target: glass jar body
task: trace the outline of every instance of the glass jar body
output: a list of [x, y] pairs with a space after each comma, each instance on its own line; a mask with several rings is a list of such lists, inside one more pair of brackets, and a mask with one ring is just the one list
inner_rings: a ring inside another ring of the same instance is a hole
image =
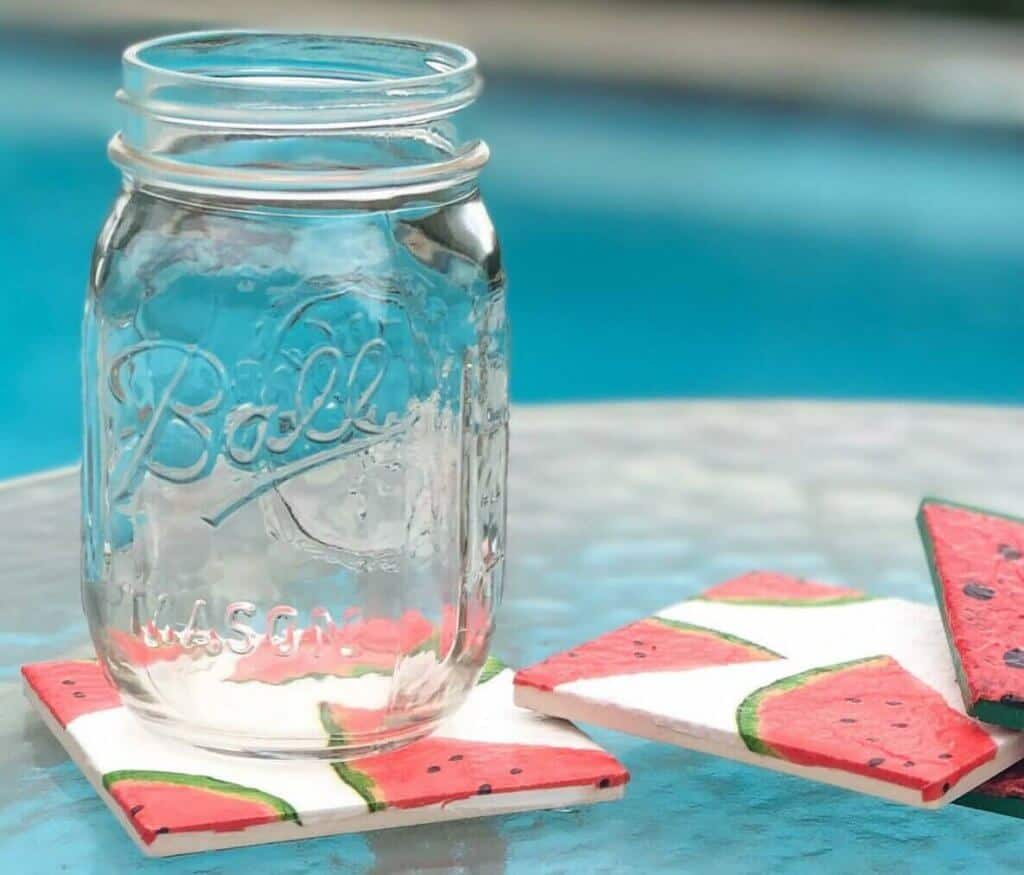
[[445, 192], [426, 202], [392, 202], [380, 207], [268, 207], [179, 197], [127, 183], [97, 244], [84, 319], [83, 599], [97, 653], [128, 706], [155, 728], [208, 748], [265, 755], [349, 756], [382, 749], [422, 736], [460, 704], [485, 661], [503, 575], [507, 455], [507, 330], [504, 281], [494, 229], [475, 187]]

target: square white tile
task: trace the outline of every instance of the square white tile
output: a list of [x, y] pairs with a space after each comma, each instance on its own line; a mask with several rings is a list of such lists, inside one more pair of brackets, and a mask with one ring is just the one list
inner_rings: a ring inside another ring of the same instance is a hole
[[921, 807], [941, 807], [1024, 758], [1024, 735], [976, 722], [965, 714], [938, 608], [899, 599], [871, 597], [856, 591], [770, 573], [751, 573], [518, 672], [515, 681], [515, 703], [542, 712], [725, 757]]
[[620, 763], [570, 724], [517, 708], [512, 701], [512, 670], [503, 670], [476, 686], [464, 706], [430, 737], [393, 751], [340, 764], [324, 760], [270, 760], [219, 755], [154, 735], [137, 722], [93, 661], [61, 661], [22, 666], [26, 693], [46, 723], [142, 851], [151, 857], [530, 810], [584, 805], [621, 798], [629, 775]]

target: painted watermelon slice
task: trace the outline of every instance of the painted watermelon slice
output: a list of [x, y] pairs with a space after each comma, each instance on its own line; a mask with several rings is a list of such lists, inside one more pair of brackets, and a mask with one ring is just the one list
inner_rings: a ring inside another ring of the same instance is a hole
[[952, 653], [967, 712], [981, 720], [1019, 730], [1024, 728], [1024, 521], [935, 499], [924, 499], [917, 518]]
[[488, 656], [477, 680], [477, 684], [483, 684], [491, 680], [507, 668], [507, 665], [500, 659], [492, 654]]
[[24, 678], [41, 702], [43, 702], [60, 725], [65, 728], [76, 718], [89, 713], [120, 707], [121, 701], [116, 689], [106, 680], [98, 663], [92, 660], [48, 662], [22, 666], [21, 671]]
[[[378, 733], [383, 727], [387, 709], [369, 709], [348, 707], [338, 703], [322, 702], [319, 707], [320, 722], [328, 736], [328, 746], [339, 746], [356, 741], [359, 737]], [[477, 681], [478, 686], [491, 680], [508, 667], [496, 656], [489, 655]]]
[[437, 639], [435, 626], [419, 612], [408, 611], [398, 621], [382, 618], [354, 622], [335, 628], [326, 643], [316, 627], [308, 627], [300, 634], [298, 647], [283, 656], [276, 646], [266, 638], [249, 654], [240, 659], [228, 680], [238, 682], [258, 681], [269, 684], [281, 684], [303, 678], [318, 677], [355, 677], [372, 673], [389, 673], [393, 671], [399, 655], [434, 648]]
[[1024, 762], [1019, 762], [1013, 766], [956, 800], [956, 804], [1024, 819]]
[[572, 748], [496, 743], [429, 737], [394, 751], [332, 764], [338, 776], [362, 796], [371, 812], [392, 808], [406, 809], [446, 803], [482, 795], [577, 786], [594, 786], [602, 789], [625, 784], [629, 774], [615, 758], [600, 749]]
[[606, 634], [517, 673], [514, 684], [550, 691], [560, 685], [579, 680], [649, 672], [673, 671], [782, 658], [779, 654], [744, 639], [700, 626], [659, 617], [650, 617]]
[[328, 746], [333, 747], [358, 743], [360, 739], [380, 732], [385, 726], [385, 718], [388, 713], [387, 709], [372, 709], [348, 707], [339, 703], [322, 702], [319, 707], [320, 721], [328, 737]]
[[939, 693], [918, 679], [889, 656], [879, 656], [810, 670], [775, 682], [752, 693], [740, 705], [737, 712], [738, 729], [749, 751], [806, 766], [831, 768], [921, 791], [924, 802], [938, 799], [964, 775], [996, 756], [996, 743], [982, 727], [950, 707]]
[[743, 575], [705, 590], [698, 598], [707, 601], [760, 606], [805, 607], [839, 605], [869, 600], [871, 597], [858, 590], [810, 581], [772, 572], [757, 571]]
[[300, 821], [294, 808], [282, 799], [255, 789], [204, 776], [161, 771], [126, 770], [107, 773], [103, 779], [104, 786], [122, 809], [145, 843], [150, 845], [160, 834], [202, 831], [226, 832], [278, 821]]

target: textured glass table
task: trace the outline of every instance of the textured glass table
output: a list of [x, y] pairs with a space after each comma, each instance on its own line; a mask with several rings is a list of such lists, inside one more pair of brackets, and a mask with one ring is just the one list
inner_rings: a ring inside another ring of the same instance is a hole
[[[744, 569], [769, 568], [920, 600], [932, 597], [914, 520], [918, 499], [927, 493], [1010, 511], [1024, 511], [1024, 467], [1017, 463], [1018, 435], [1024, 435], [1024, 409], [876, 404], [746, 403], [662, 403], [516, 408], [513, 418], [510, 568], [495, 650], [510, 663], [527, 662], [656, 609]], [[145, 861], [21, 696], [17, 668], [22, 662], [90, 653], [78, 595], [78, 471], [67, 469], [0, 485], [1, 575], [7, 609], [0, 627], [0, 865], [11, 872], [308, 872], [520, 872], [717, 871], [976, 871], [1017, 867], [1024, 854], [1024, 822], [954, 806], [938, 812], [922, 812], [710, 757], [601, 731], [594, 732], [634, 773], [625, 801], [603, 806], [350, 836], [153, 861]]]

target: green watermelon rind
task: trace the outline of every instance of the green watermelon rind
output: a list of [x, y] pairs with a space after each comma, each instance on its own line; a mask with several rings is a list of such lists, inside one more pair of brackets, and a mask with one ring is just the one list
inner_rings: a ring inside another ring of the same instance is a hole
[[104, 774], [102, 781], [104, 787], [109, 793], [120, 781], [129, 781], [186, 786], [266, 805], [276, 812], [280, 820], [301, 823], [297, 811], [288, 803], [282, 799], [260, 790], [207, 776], [155, 770], [118, 770]]
[[648, 622], [655, 622], [677, 631], [706, 635], [746, 649], [750, 651], [776, 659], [785, 659], [782, 655], [768, 648], [738, 636], [727, 633], [719, 630], [690, 623], [671, 619], [655, 615], [651, 617], [646, 618]]
[[723, 598], [698, 596], [691, 600], [720, 604], [766, 607], [815, 607], [836, 606], [873, 600], [876, 597], [866, 594], [847, 595], [813, 599], [770, 599], [748, 598]]
[[822, 595], [818, 597], [796, 598], [776, 598], [752, 596], [748, 597], [726, 597], [703, 594], [696, 595], [690, 600], [719, 604], [762, 607], [818, 607], [843, 605], [874, 600], [875, 597], [869, 594], [855, 591], [836, 595]]
[[972, 791], [955, 800], [955, 804], [988, 812], [995, 813], [1020, 819], [1024, 818], [1024, 799], [1017, 797], [1006, 797], [994, 796], [978, 791]]
[[920, 503], [917, 518], [917, 523], [950, 652], [953, 658], [957, 681], [967, 713], [980, 721], [1016, 730], [1024, 730], [1024, 708], [1020, 708], [997, 701], [972, 697], [967, 677], [959, 651], [954, 641], [941, 578], [938, 570], [934, 543], [925, 518], [925, 511], [928, 506], [941, 506], [1004, 520], [1024, 525], [1024, 518], [996, 512], [974, 506], [926, 496]]
[[1001, 702], [984, 699], [978, 699], [971, 707], [967, 709], [969, 714], [982, 722], [1016, 730], [1024, 730], [1024, 708]]
[[779, 759], [786, 759], [761, 739], [758, 734], [758, 712], [761, 705], [768, 697], [801, 687], [817, 678], [860, 667], [880, 659], [891, 659], [883, 655], [876, 655], [841, 663], [813, 668], [797, 674], [781, 678], [750, 693], [737, 707], [736, 720], [739, 733], [745, 745], [751, 752]]
[[346, 740], [345, 734], [332, 718], [330, 712], [330, 704], [327, 702], [320, 702], [318, 709], [319, 719], [322, 726], [328, 737], [327, 747], [339, 747], [344, 745]]
[[339, 761], [330, 764], [339, 778], [350, 787], [364, 800], [370, 813], [382, 811], [388, 807], [387, 802], [379, 798], [377, 785], [369, 775], [344, 763]]
[[[343, 674], [330, 672], [312, 672], [283, 679], [279, 681], [267, 681], [257, 677], [235, 678], [229, 676], [226, 680], [237, 684], [262, 683], [272, 686], [284, 686], [298, 681], [310, 679], [319, 680], [327, 680], [336, 678], [355, 679], [374, 674], [388, 674], [389, 670], [366, 663], [355, 663], [350, 671]], [[426, 640], [406, 655], [416, 655], [427, 652], [436, 651], [439, 645], [439, 637], [435, 634]]]
[[501, 659], [491, 653], [487, 658], [482, 668], [476, 684], [481, 685], [491, 680], [502, 672], [508, 667]]
[[[237, 678], [227, 677], [227, 681], [238, 684], [261, 683], [271, 686], [284, 686], [302, 680], [326, 680], [338, 678], [347, 679], [353, 679], [375, 674], [387, 674], [388, 672], [380, 667], [364, 664], [355, 664], [351, 671], [342, 674], [327, 672], [313, 672], [288, 678], [278, 681], [269, 681], [255, 677]], [[417, 653], [421, 651], [413, 651]]]

